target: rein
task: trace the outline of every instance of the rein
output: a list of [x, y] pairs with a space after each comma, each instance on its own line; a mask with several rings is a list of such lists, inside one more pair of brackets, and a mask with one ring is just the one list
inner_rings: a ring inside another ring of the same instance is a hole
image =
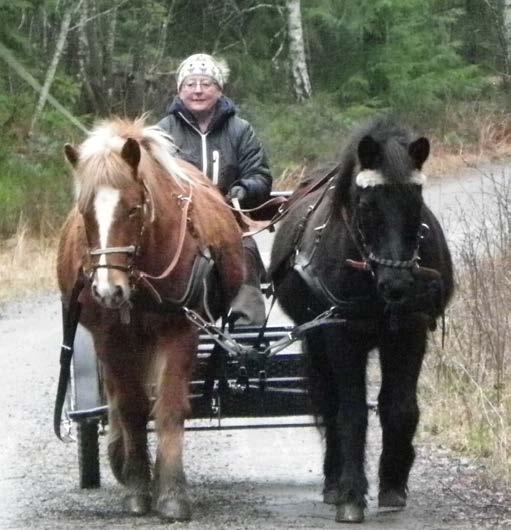
[[[336, 175], [340, 168], [339, 164], [321, 178], [313, 180], [306, 185], [298, 188], [288, 197], [284, 195], [278, 195], [270, 199], [257, 207], [249, 209], [243, 209], [239, 207], [239, 202], [233, 202], [233, 205], [228, 205], [230, 209], [234, 212], [238, 219], [239, 224], [246, 226], [249, 230], [243, 233], [243, 237], [247, 237], [252, 236], [265, 230], [274, 231], [276, 224], [286, 216], [294, 205], [302, 198], [319, 189]], [[260, 214], [268, 210], [273, 211], [277, 208], [276, 212], [269, 220], [261, 221], [251, 219], [250, 215]]]
[[134, 270], [133, 275], [135, 279], [135, 285], [141, 280], [149, 290], [158, 303], [162, 303], [163, 299], [149, 280], [159, 280], [167, 278], [173, 271], [177, 265], [181, 256], [184, 244], [188, 222], [188, 215], [192, 202], [192, 189], [190, 185], [189, 196], [180, 195], [177, 197], [180, 202], [182, 211], [180, 222], [180, 226], [177, 249], [172, 260], [164, 271], [158, 275], [152, 275], [144, 271]]
[[[135, 286], [141, 281], [148, 291], [158, 304], [162, 304], [164, 300], [149, 280], [161, 280], [167, 278], [173, 272], [180, 260], [183, 249], [189, 218], [189, 212], [192, 202], [192, 189], [191, 185], [187, 196], [181, 194], [177, 196], [182, 211], [180, 219], [178, 240], [176, 252], [168, 266], [158, 275], [152, 275], [135, 267], [134, 262], [136, 256], [140, 253], [142, 236], [145, 230], [146, 219], [144, 218], [139, 236], [139, 241], [135, 244], [124, 246], [109, 247], [94, 249], [89, 251], [89, 256], [98, 256], [114, 254], [127, 254], [131, 262], [127, 265], [103, 264], [97, 263], [89, 267], [88, 274], [91, 279], [97, 269], [106, 269], [119, 270], [129, 274], [132, 285]], [[148, 206], [148, 195], [146, 186], [144, 184], [145, 194], [142, 208]], [[185, 296], [175, 301], [176, 305], [187, 297]], [[151, 213], [151, 223], [153, 221]], [[210, 259], [209, 255], [206, 259]]]
[[372, 252], [364, 242], [364, 235], [359, 231], [362, 241], [360, 245], [351, 225], [346, 209], [343, 207], [341, 211], [342, 218], [354, 244], [361, 257], [361, 261], [348, 259], [344, 262], [349, 266], [358, 270], [372, 271], [372, 262], [385, 267], [404, 269], [408, 269], [421, 268], [418, 264], [419, 259], [419, 249], [420, 241], [425, 237], [425, 233], [429, 232], [429, 227], [426, 223], [422, 223], [416, 238], [417, 242], [411, 260], [392, 260], [379, 257]]
[[[346, 259], [344, 264], [353, 269], [370, 273], [373, 278], [375, 277], [374, 263], [387, 268], [409, 269], [415, 278], [423, 281], [427, 284], [425, 292], [415, 294], [412, 300], [403, 304], [403, 310], [399, 304], [385, 303], [383, 307], [384, 314], [389, 316], [389, 321], [392, 328], [398, 325], [397, 317], [401, 313], [424, 313], [431, 319], [429, 327], [433, 329], [437, 326], [433, 315], [438, 304], [438, 297], [443, 298], [442, 278], [437, 270], [425, 267], [419, 266], [419, 249], [420, 243], [429, 227], [423, 222], [417, 235], [417, 242], [411, 260], [391, 260], [382, 258], [374, 254], [366, 245], [362, 234], [362, 241], [357, 237], [344, 206], [341, 210], [341, 215], [349, 236], [361, 259]], [[327, 187], [316, 203], [310, 205], [299, 224], [294, 244], [291, 266], [299, 275], [323, 306], [334, 308], [338, 315], [345, 317], [347, 322], [353, 322], [362, 318], [377, 319], [379, 310], [372, 297], [345, 299], [341, 299], [335, 296], [312, 267], [312, 260], [321, 240], [324, 229], [330, 222], [332, 216], [328, 215], [324, 223], [314, 229], [316, 233], [312, 247], [305, 252], [301, 248], [306, 225], [312, 215], [331, 187]], [[444, 325], [444, 316], [442, 312], [442, 344], [445, 332]]]

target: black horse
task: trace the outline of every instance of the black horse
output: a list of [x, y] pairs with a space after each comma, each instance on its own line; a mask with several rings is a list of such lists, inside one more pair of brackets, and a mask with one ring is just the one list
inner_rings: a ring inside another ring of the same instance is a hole
[[292, 203], [275, 237], [270, 271], [279, 301], [287, 314], [298, 324], [310, 321], [319, 316], [318, 326], [307, 333], [304, 345], [307, 352], [312, 403], [325, 428], [326, 448], [324, 463], [324, 502], [338, 504], [336, 521], [363, 522], [367, 485], [364, 464], [368, 409], [366, 403], [366, 365], [369, 352], [376, 347], [379, 351], [382, 379], [378, 402], [383, 435], [383, 446], [379, 469], [379, 507], [403, 507], [406, 503], [408, 478], [415, 454], [412, 443], [419, 417], [416, 388], [427, 341], [428, 329], [434, 329], [452, 294], [453, 284], [451, 257], [440, 225], [422, 199], [422, 167], [429, 154], [429, 141], [423, 137], [418, 138], [392, 119], [380, 119], [354, 134], [330, 179]]

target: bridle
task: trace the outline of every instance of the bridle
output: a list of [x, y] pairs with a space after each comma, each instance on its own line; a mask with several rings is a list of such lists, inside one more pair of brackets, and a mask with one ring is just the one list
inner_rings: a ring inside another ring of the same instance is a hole
[[192, 188], [191, 184], [187, 195], [175, 195], [181, 210], [180, 225], [177, 248], [171, 261], [164, 271], [158, 275], [152, 275], [135, 267], [136, 258], [140, 255], [143, 241], [143, 236], [148, 224], [154, 220], [154, 206], [150, 198], [151, 194], [143, 181], [143, 191], [142, 202], [136, 207], [142, 209], [142, 222], [137, 241], [127, 246], [118, 246], [90, 249], [88, 253], [90, 257], [117, 254], [124, 254], [128, 256], [128, 263], [124, 265], [106, 263], [102, 265], [98, 262], [90, 265], [85, 272], [90, 282], [98, 269], [119, 270], [129, 275], [130, 289], [135, 289], [140, 282], [144, 284], [156, 300], [161, 303], [162, 299], [155, 287], [151, 284], [150, 280], [161, 280], [167, 278], [178, 264], [182, 253], [187, 227], [190, 221], [189, 214], [192, 202]]
[[[354, 244], [362, 260], [355, 260], [347, 259], [346, 264], [357, 269], [371, 271], [374, 275], [374, 265], [397, 269], [418, 269], [420, 259], [419, 250], [421, 241], [426, 237], [431, 228], [425, 223], [421, 223], [416, 235], [416, 244], [410, 259], [406, 260], [393, 260], [381, 257], [372, 251], [365, 234], [361, 228], [359, 223], [356, 223], [356, 230], [353, 226], [353, 222], [349, 218], [346, 208], [344, 206], [341, 211], [343, 220]], [[356, 214], [353, 218], [357, 218]]]

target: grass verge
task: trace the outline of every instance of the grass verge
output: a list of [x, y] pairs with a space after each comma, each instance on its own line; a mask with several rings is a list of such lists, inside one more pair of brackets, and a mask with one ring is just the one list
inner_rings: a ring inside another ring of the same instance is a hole
[[37, 291], [56, 288], [55, 260], [57, 244], [56, 238], [35, 238], [30, 236], [27, 226], [19, 228], [17, 232], [11, 239], [3, 240], [0, 244], [0, 303], [32, 293]]
[[422, 424], [428, 435], [432, 434], [452, 449], [476, 458], [485, 458], [499, 475], [511, 481], [511, 183], [498, 184], [494, 180], [492, 197], [481, 197], [485, 208], [492, 208], [492, 215], [484, 216], [479, 224], [474, 225], [473, 219], [463, 218], [464, 236], [458, 248], [454, 249], [457, 254], [457, 292], [446, 316], [447, 328], [445, 347], [441, 348], [437, 333], [425, 362], [425, 367], [421, 381], [422, 400], [425, 404]]

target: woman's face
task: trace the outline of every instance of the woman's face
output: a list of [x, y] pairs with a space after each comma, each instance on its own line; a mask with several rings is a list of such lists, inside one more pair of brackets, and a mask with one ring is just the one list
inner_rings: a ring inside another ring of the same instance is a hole
[[212, 110], [223, 92], [210, 76], [191, 75], [186, 77], [182, 83], [178, 94], [187, 109], [195, 115], [206, 114]]

